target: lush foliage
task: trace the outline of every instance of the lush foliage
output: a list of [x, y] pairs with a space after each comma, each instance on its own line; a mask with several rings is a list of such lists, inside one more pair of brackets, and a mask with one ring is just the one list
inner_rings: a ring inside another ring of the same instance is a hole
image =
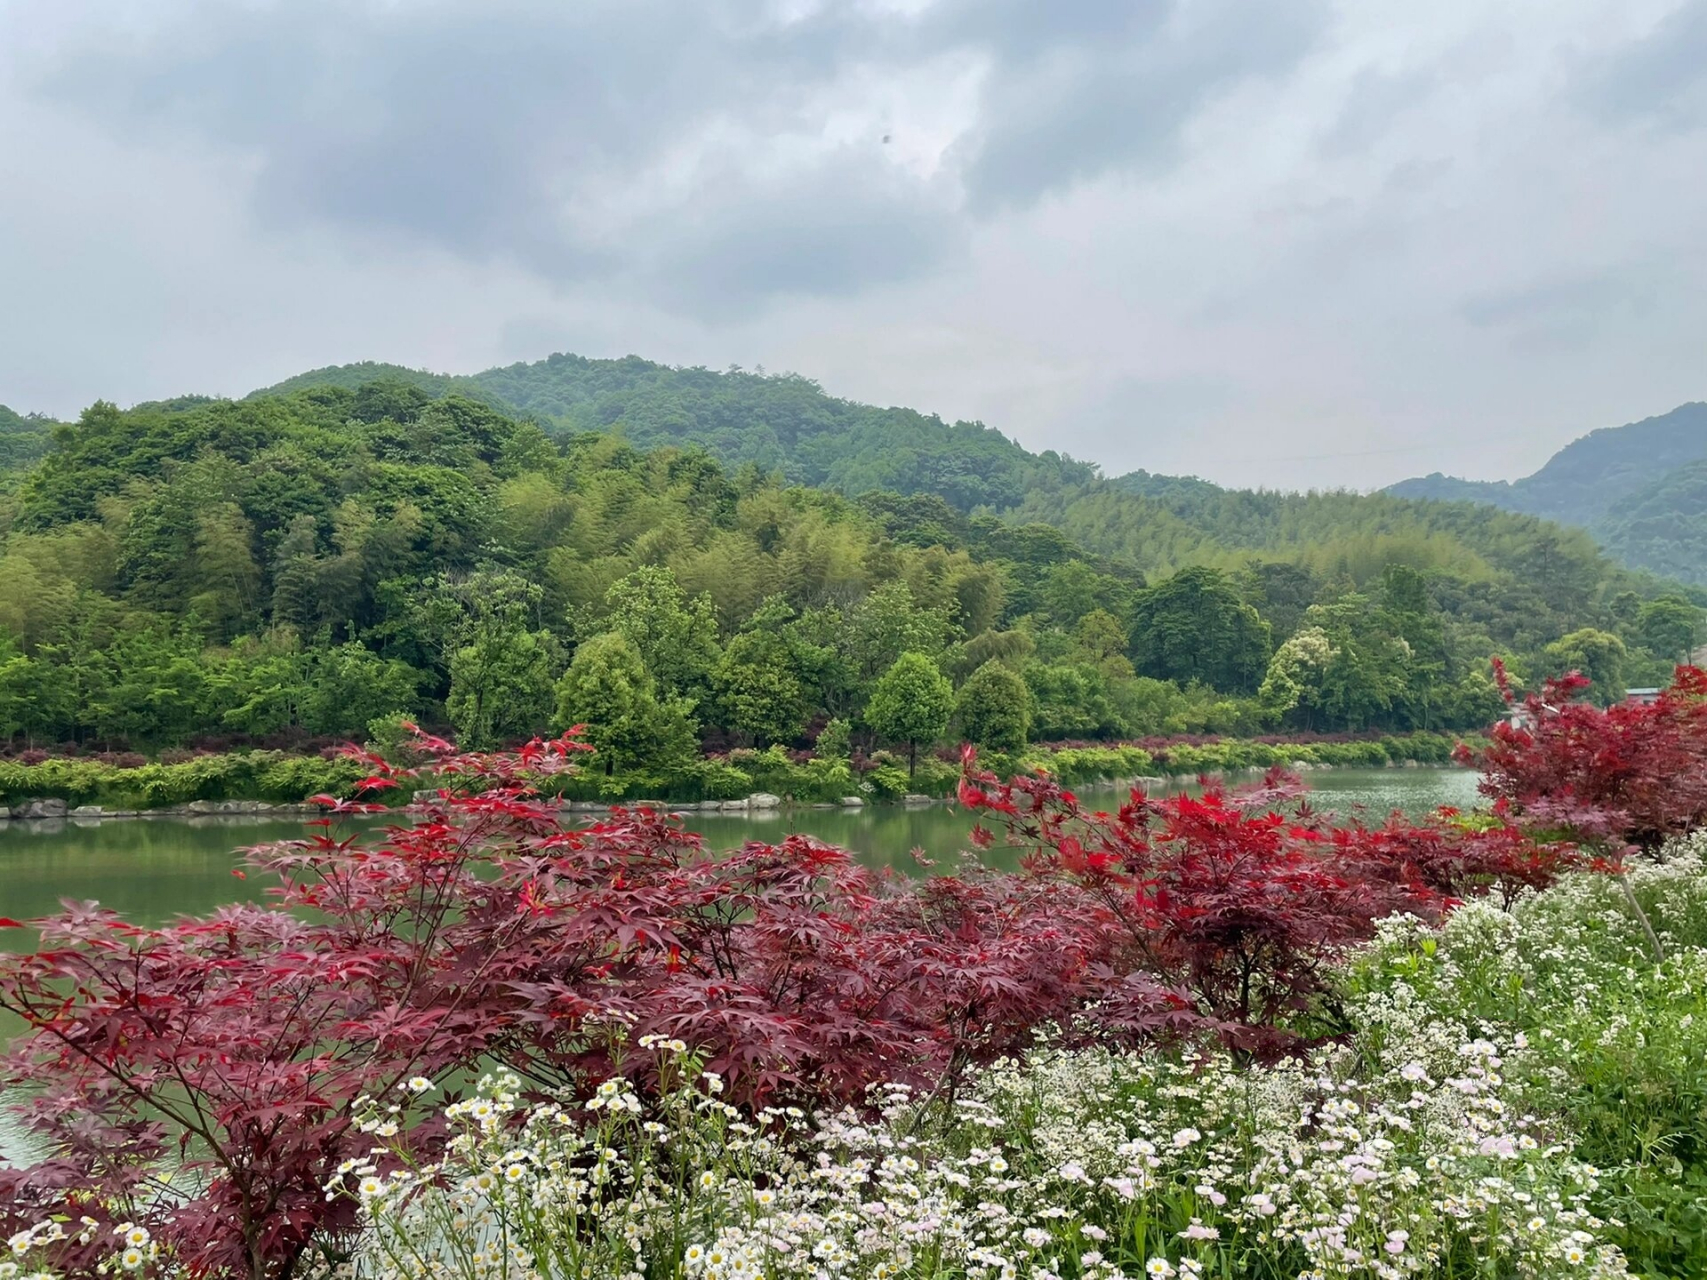
[[[1693, 1191], [1703, 1179], [1701, 1007], [1707, 888], [1693, 844], [1653, 869], [1576, 873], [1572, 847], [1543, 845], [1501, 814], [1542, 821], [1534, 798], [1478, 817], [1331, 827], [1300, 801], [1297, 781], [1276, 770], [1253, 790], [1151, 799], [1137, 790], [1116, 814], [1092, 813], [1047, 776], [1001, 781], [969, 762], [960, 797], [1031, 851], [1023, 872], [884, 880], [806, 837], [709, 858], [681, 827], [642, 809], [574, 829], [534, 789], [565, 776], [580, 745], [570, 738], [492, 757], [416, 737], [411, 750], [443, 785], [402, 825], [365, 841], [331, 825], [366, 806], [335, 802], [319, 834], [251, 855], [279, 902], [144, 930], [87, 906], [41, 924], [42, 949], [0, 962], [0, 1007], [27, 1026], [11, 1066], [46, 1158], [0, 1174], [0, 1212], [17, 1256], [61, 1275], [110, 1268], [283, 1278], [346, 1262], [381, 1276], [717, 1276], [830, 1271], [922, 1276], [1343, 1275], [1623, 1274], [1626, 1256], [1650, 1276], [1694, 1275], [1706, 1241]], [[1580, 734], [1556, 742], [1503, 735], [1492, 747], [1515, 778], [1598, 751]], [[1649, 713], [1651, 734], [1699, 738], [1695, 673]], [[382, 792], [420, 779], [371, 754], [364, 786]], [[1597, 725], [1623, 725], [1634, 710], [1585, 708]], [[464, 1096], [473, 1063], [504, 1069]], [[443, 1112], [422, 1110], [438, 1088], [453, 1094]]]
[[[583, 739], [609, 749], [586, 770], [541, 780], [544, 793], [579, 802], [656, 801], [671, 803], [735, 800], [763, 791], [804, 803], [835, 802], [851, 795], [891, 801], [910, 791], [944, 799], [953, 795], [961, 773], [953, 752], [920, 757], [912, 770], [885, 749], [869, 753], [851, 748], [846, 721], [830, 721], [810, 753], [773, 746], [763, 749], [739, 748], [705, 757], [671, 759], [667, 739], [629, 738], [636, 756], [644, 748], [646, 766], [605, 770], [624, 748], [606, 732], [634, 727], [631, 721], [606, 721], [582, 706]], [[203, 801], [248, 800], [296, 803], [320, 792], [348, 799], [367, 770], [332, 751], [311, 756], [265, 749], [171, 754], [156, 762], [136, 753], [96, 753], [75, 757], [36, 751], [0, 761], [0, 806], [45, 797], [115, 809], [150, 809]], [[1405, 763], [1446, 764], [1455, 746], [1453, 737], [1421, 732], [1395, 736], [1316, 736], [1261, 739], [1146, 739], [1139, 743], [1070, 742], [1002, 748], [994, 738], [988, 762], [1007, 772], [1045, 771], [1068, 786], [1152, 776], [1193, 777], [1203, 774], [1287, 767], [1380, 767]], [[410, 734], [400, 730], [401, 717], [380, 717], [369, 724], [370, 746], [397, 764], [417, 763]], [[1025, 706], [1006, 697], [1023, 686], [1008, 668], [995, 663], [991, 677], [1004, 697], [985, 725], [1009, 726]], [[644, 722], [654, 713], [646, 701], [626, 702], [626, 693], [603, 702], [610, 714], [637, 707]], [[660, 731], [679, 731], [680, 720], [658, 708]], [[956, 729], [975, 742], [986, 729], [969, 720]]]
[[345, 758], [295, 755], [274, 751], [251, 751], [238, 753], [201, 755], [174, 762], [148, 762], [144, 758], [70, 759], [59, 757], [0, 761], [0, 805], [14, 805], [30, 798], [58, 798], [71, 806], [92, 805], [118, 810], [163, 808], [201, 801], [250, 800], [294, 804], [320, 793], [349, 797], [369, 771]]
[[[1276, 768], [1247, 795], [1209, 787], [1202, 796], [1172, 795], [1153, 801], [1137, 789], [1115, 814], [1087, 812], [1071, 792], [1047, 776], [1000, 783], [993, 773], [970, 771], [959, 792], [965, 807], [1003, 821], [1010, 840], [1030, 848], [1032, 873], [1073, 884], [1099, 905], [1120, 944], [1118, 964], [1123, 970], [1146, 973], [1191, 996], [1195, 1009], [1242, 1046], [1267, 1049], [1333, 1030], [1341, 1014], [1331, 999], [1330, 966], [1350, 948], [1372, 936], [1373, 921], [1398, 912], [1435, 917], [1461, 897], [1492, 892], [1509, 901], [1523, 887], [1546, 884], [1569, 859], [1568, 851], [1538, 845], [1506, 822], [1466, 825], [1444, 819], [1418, 825], [1395, 816], [1383, 827], [1321, 825], [1307, 809], [1291, 818], [1272, 807], [1303, 792], [1296, 779]], [[992, 834], [979, 828], [973, 838], [987, 845]]]
[[[321, 372], [290, 391], [237, 403], [193, 398], [121, 411], [102, 403], [42, 437], [45, 457], [14, 457], [0, 503], [0, 736], [27, 747], [61, 744], [150, 751], [182, 745], [299, 745], [361, 738], [372, 719], [402, 715], [452, 727], [471, 746], [521, 740], [552, 728], [558, 688], [581, 646], [616, 633], [633, 645], [669, 731], [607, 756], [612, 774], [654, 779], [682, 765], [683, 719], [700, 752], [809, 744], [829, 719], [846, 721], [855, 747], [870, 752], [883, 738], [866, 713], [879, 680], [905, 652], [925, 655], [959, 690], [979, 668], [996, 661], [1024, 681], [1026, 730], [1033, 739], [1481, 728], [1499, 708], [1485, 663], [1496, 652], [1533, 680], [1583, 669], [1603, 702], [1650, 682], [1692, 642], [1700, 613], [1691, 601], [1619, 575], [1584, 542], [1528, 519], [1348, 495], [1237, 495], [1182, 482], [1109, 483], [1066, 459], [1029, 454], [989, 430], [832, 401], [803, 380], [562, 359], [478, 381], [379, 376], [380, 368]], [[651, 711], [590, 708], [634, 726]], [[911, 733], [888, 736], [922, 754], [932, 743]], [[510, 418], [497, 404], [520, 405], [545, 423]], [[1016, 716], [990, 742], [1012, 746]]]
[[902, 654], [874, 686], [865, 716], [880, 739], [902, 743], [907, 747], [910, 773], [916, 771], [917, 752], [921, 743], [928, 746], [942, 737], [947, 730], [954, 707], [954, 689], [929, 656], [921, 653], [909, 652]]
[[[1453, 913], [1439, 930], [1402, 920], [1383, 925], [1378, 945], [1359, 958], [1349, 981], [1356, 1000], [1378, 1015], [1382, 1036], [1427, 1025], [1488, 1033], [1520, 1046], [1503, 1067], [1506, 1099], [1514, 1112], [1549, 1115], [1581, 1159], [1600, 1170], [1598, 1190], [1590, 1202], [1639, 1275], [1683, 1279], [1707, 1273], [1707, 929], [1707, 878], [1699, 834], [1669, 847], [1664, 862], [1637, 864], [1620, 880], [1598, 875], [1572, 875], [1547, 893], [1521, 899], [1510, 912], [1472, 904]], [[1626, 906], [1633, 898], [1652, 922], [1669, 955], [1656, 966], [1642, 930]]]

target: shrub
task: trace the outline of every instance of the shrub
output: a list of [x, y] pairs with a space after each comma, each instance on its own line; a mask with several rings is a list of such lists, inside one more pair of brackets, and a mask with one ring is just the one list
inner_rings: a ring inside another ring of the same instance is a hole
[[100, 804], [115, 808], [158, 808], [202, 800], [253, 799], [298, 803], [319, 792], [348, 797], [366, 771], [350, 761], [259, 751], [239, 754], [190, 756], [179, 763], [110, 764], [86, 759], [50, 758], [34, 764], [0, 761], [0, 803], [13, 804], [30, 797], [58, 797], [73, 805]]
[[[1053, 875], [1079, 887], [1101, 905], [1126, 946], [1116, 963], [1191, 992], [1200, 1013], [1225, 1025], [1236, 1044], [1272, 1048], [1338, 1020], [1332, 1001], [1331, 964], [1352, 946], [1373, 936], [1374, 920], [1397, 911], [1437, 917], [1455, 898], [1499, 887], [1509, 898], [1522, 885], [1547, 884], [1566, 856], [1562, 850], [1538, 847], [1509, 825], [1474, 830], [1446, 819], [1416, 828], [1396, 818], [1385, 827], [1324, 829], [1305, 816], [1290, 820], [1270, 807], [1303, 791], [1296, 777], [1274, 770], [1255, 788], [1242, 793], [1211, 786], [1201, 795], [1150, 799], [1137, 789], [1116, 814], [1088, 813], [1073, 794], [1048, 777], [1016, 779], [1008, 785], [978, 768], [969, 748], [960, 803], [1005, 825], [1009, 841], [1030, 849], [1033, 873]], [[986, 845], [992, 834], [979, 828], [973, 837]]]
[[[1596, 842], [1616, 856], [1627, 843], [1650, 851], [1669, 838], [1690, 832], [1707, 820], [1707, 673], [1695, 667], [1679, 667], [1673, 684], [1653, 704], [1621, 704], [1603, 709], [1575, 699], [1589, 683], [1577, 674], [1549, 682], [1522, 702], [1524, 724], [1497, 724], [1484, 750], [1462, 752], [1462, 758], [1484, 772], [1483, 794], [1505, 801], [1534, 825], [1562, 828], [1578, 839]], [[1501, 669], [1501, 687], [1510, 695]]]

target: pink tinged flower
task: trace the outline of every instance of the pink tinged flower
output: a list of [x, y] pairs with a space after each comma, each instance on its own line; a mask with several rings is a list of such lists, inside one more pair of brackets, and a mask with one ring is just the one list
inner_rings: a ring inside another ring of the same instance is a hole
[[1220, 1235], [1218, 1228], [1204, 1225], [1198, 1218], [1193, 1218], [1187, 1228], [1178, 1233], [1179, 1238], [1194, 1240], [1214, 1240], [1219, 1239]]

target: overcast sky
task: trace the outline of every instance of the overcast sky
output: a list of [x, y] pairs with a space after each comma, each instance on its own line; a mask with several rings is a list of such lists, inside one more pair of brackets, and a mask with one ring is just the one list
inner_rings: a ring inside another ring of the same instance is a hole
[[1521, 476], [1574, 436], [1707, 398], [1707, 0], [870, 0], [546, 0], [0, 1], [0, 404], [68, 416], [97, 397], [125, 402], [193, 391], [235, 395], [314, 366], [371, 358], [461, 373], [563, 351], [805, 373], [837, 395], [983, 420], [1034, 448], [1060, 448], [1116, 473], [1140, 467], [1242, 485], [1371, 487], [1436, 469], [1483, 478]]

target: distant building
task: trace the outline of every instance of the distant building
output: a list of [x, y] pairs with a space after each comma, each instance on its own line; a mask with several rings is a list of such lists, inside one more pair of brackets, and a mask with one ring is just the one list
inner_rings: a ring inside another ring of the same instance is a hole
[[1664, 691], [1657, 687], [1628, 688], [1625, 701], [1630, 704], [1641, 705], [1647, 705], [1656, 702]]

